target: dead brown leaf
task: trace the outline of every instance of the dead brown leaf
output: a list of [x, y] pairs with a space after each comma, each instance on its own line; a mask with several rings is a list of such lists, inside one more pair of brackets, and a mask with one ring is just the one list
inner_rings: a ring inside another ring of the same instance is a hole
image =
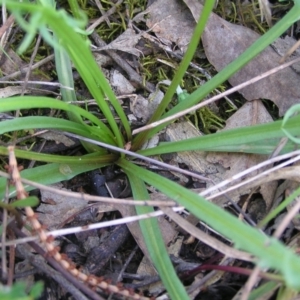
[[[229, 23], [213, 13], [212, 13], [206, 26], [202, 39], [206, 55], [211, 64], [219, 71], [233, 61], [258, 39], [261, 36], [250, 29], [242, 26]], [[279, 108], [280, 115], [282, 115], [293, 105], [299, 102], [300, 88], [299, 83], [299, 75], [295, 73], [292, 68], [287, 68], [243, 89], [239, 92], [248, 100], [259, 99], [269, 99], [275, 103]], [[278, 54], [269, 45], [265, 50], [228, 80], [234, 86], [235, 86], [280, 65], [279, 63], [281, 56]], [[203, 7], [198, 1], [192, 0], [183, 1], [188, 5], [195, 19], [198, 20]], [[280, 39], [277, 41], [280, 43]]]
[[[7, 57], [6, 54], [3, 54], [3, 58], [2, 58], [0, 67], [3, 74], [8, 75], [21, 70], [23, 71], [20, 77], [18, 78], [23, 79], [27, 73], [23, 70], [28, 67], [28, 64], [24, 61], [21, 58], [18, 54], [11, 49], [10, 48], [7, 52]], [[41, 72], [31, 72], [31, 74], [29, 80], [42, 81], [49, 81], [49, 77], [45, 73]]]
[[145, 99], [143, 96], [139, 95], [135, 98], [134, 99], [130, 99], [130, 109], [135, 117], [139, 118], [144, 124], [149, 120], [162, 100], [164, 96], [164, 93], [158, 89], [157, 90], [149, 95], [148, 99]]
[[[167, 245], [174, 239], [177, 234], [177, 232], [174, 228], [164, 217], [165, 216], [161, 216], [157, 218], [158, 220], [159, 226], [161, 230], [165, 245]], [[142, 251], [149, 261], [151, 261], [141, 230], [138, 223], [134, 222], [135, 223], [129, 223], [127, 224], [128, 228]], [[134, 206], [123, 205], [118, 205], [118, 209], [123, 217], [133, 216], [137, 214], [136, 213]], [[151, 199], [155, 199], [151, 194]]]
[[[194, 21], [199, 19], [203, 7], [197, 0], [186, 0], [184, 1], [190, 10], [190, 13], [181, 1], [177, 0], [158, 0], [148, 8], [149, 18], [147, 21], [147, 26], [152, 29], [161, 40], [175, 43], [184, 51], [185, 51], [193, 32], [195, 25]], [[250, 29], [242, 26], [229, 23], [212, 12], [202, 37], [202, 40], [207, 58], [216, 69], [220, 71], [242, 53], [256, 40], [261, 36]], [[282, 115], [294, 104], [298, 103], [300, 94], [299, 75], [295, 73], [292, 68], [287, 68], [279, 72], [241, 90], [241, 94], [249, 101], [256, 99], [269, 99], [275, 103], [279, 108], [280, 115]], [[269, 46], [259, 55], [228, 80], [234, 86], [238, 85], [279, 65], [279, 61], [281, 57], [273, 48]], [[278, 39], [278, 43], [285, 43], [284, 40]]]
[[[207, 188], [224, 180], [230, 178], [234, 175], [263, 161], [266, 157], [258, 155], [254, 155], [238, 153], [216, 153], [212, 152], [208, 153], [201, 151], [191, 151], [187, 152], [178, 152], [172, 161], [172, 164], [185, 164], [190, 170], [198, 172], [202, 174], [213, 181], [205, 183]], [[228, 119], [225, 129], [248, 126], [271, 122], [272, 119], [260, 100], [247, 103], [235, 113], [232, 117]], [[190, 122], [183, 122], [169, 125], [166, 131], [167, 140], [172, 141], [182, 140], [202, 135]], [[273, 199], [276, 187], [276, 183], [269, 183], [265, 185], [261, 185], [260, 190], [268, 209]], [[241, 196], [250, 193], [249, 189], [233, 191], [227, 195], [235, 202], [239, 201]], [[221, 206], [229, 202], [226, 197], [217, 197], [213, 202]]]
[[116, 95], [122, 95], [131, 94], [137, 90], [132, 86], [132, 85], [126, 78], [126, 77], [117, 70], [112, 70], [110, 73], [110, 83], [113, 88]]
[[0, 91], [0, 98], [5, 98], [10, 97], [16, 95], [20, 95], [23, 91], [24, 93], [25, 94], [30, 93], [30, 92], [27, 88], [24, 92], [23, 89], [21, 86], [7, 86], [9, 87], [1, 88]]
[[192, 18], [192, 16], [188, 8], [179, 1], [171, 0], [158, 0], [151, 5], [147, 10], [149, 14], [146, 24], [155, 33], [162, 43], [169, 45], [176, 43], [179, 48], [184, 52], [185, 52], [189, 43], [195, 24]]
[[[266, 156], [253, 154], [231, 153], [218, 153], [210, 152], [206, 158], [208, 162], [221, 164], [226, 170], [223, 175], [223, 179], [227, 179], [253, 166], [258, 164], [266, 159]], [[260, 100], [254, 100], [256, 101], [249, 102], [245, 104], [233, 115], [227, 120], [225, 129], [223, 130], [266, 123], [273, 121], [271, 117]], [[273, 200], [277, 183], [271, 182], [261, 185], [260, 191], [266, 203], [267, 208], [270, 208]], [[230, 196], [236, 201], [240, 198], [240, 191], [236, 193], [234, 193]], [[244, 189], [242, 194], [246, 194], [251, 191]]]
[[10, 74], [14, 72], [18, 71], [26, 66], [26, 63], [20, 58], [18, 54], [11, 49], [10, 48], [7, 52], [7, 57], [4, 53], [3, 55], [3, 59], [1, 62], [1, 70], [6, 76], [6, 74]]
[[[74, 216], [83, 209], [88, 206], [88, 202], [82, 199], [75, 198], [68, 196], [64, 196], [45, 190], [41, 190], [41, 200], [44, 202], [39, 205], [37, 212], [37, 216], [40, 222], [48, 228], [48, 229], [53, 230], [59, 228], [65, 222], [70, 218]], [[102, 212], [115, 210], [113, 205], [105, 204], [101, 203], [98, 207], [98, 211], [102, 210]], [[58, 189], [62, 189], [60, 185], [56, 185]]]
[[105, 46], [98, 49], [97, 50], [97, 51], [110, 50], [117, 50], [129, 53], [139, 57], [141, 53], [138, 49], [135, 48], [136, 45], [141, 37], [140, 35], [135, 33], [132, 29], [128, 28], [128, 29], [109, 44]]
[[70, 147], [74, 145], [75, 143], [73, 140], [61, 133], [57, 132], [48, 131], [41, 134], [39, 134], [39, 138], [40, 137], [46, 140], [55, 141], [56, 145], [57, 144], [61, 143], [67, 147]]

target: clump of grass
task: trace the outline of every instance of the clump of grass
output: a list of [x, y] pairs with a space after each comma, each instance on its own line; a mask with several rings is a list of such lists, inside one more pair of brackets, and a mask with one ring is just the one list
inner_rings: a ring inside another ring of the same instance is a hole
[[[254, 255], [258, 266], [275, 270], [279, 274], [282, 284], [300, 291], [298, 276], [300, 269], [300, 259], [295, 253], [276, 239], [267, 236], [257, 229], [246, 224], [199, 195], [157, 174], [135, 164], [134, 157], [138, 154], [148, 156], [174, 152], [195, 150], [206, 151], [221, 151], [271, 154], [282, 137], [299, 134], [300, 115], [290, 116], [297, 108], [293, 109], [284, 120], [266, 124], [230, 130], [181, 141], [163, 143], [154, 148], [141, 150], [141, 145], [171, 122], [165, 123], [132, 137], [132, 132], [126, 116], [100, 69], [96, 64], [84, 36], [84, 20], [73, 18], [62, 10], [58, 11], [47, 1], [36, 4], [26, 3], [10, 0], [5, 2], [8, 8], [28, 33], [21, 49], [29, 45], [35, 33], [39, 32], [54, 49], [57, 62], [56, 69], [60, 83], [64, 86], [61, 90], [62, 101], [46, 97], [15, 97], [1, 100], [0, 112], [29, 109], [46, 108], [64, 111], [69, 119], [41, 116], [28, 116], [6, 121], [0, 122], [0, 134], [21, 130], [40, 128], [54, 129], [85, 138], [82, 144], [88, 154], [78, 157], [35, 153], [31, 151], [15, 150], [18, 158], [33, 159], [47, 164], [23, 171], [20, 176], [45, 184], [49, 184], [68, 179], [87, 171], [113, 164], [121, 168], [128, 177], [131, 187], [134, 199], [146, 200], [150, 199], [147, 186], [152, 186], [185, 207], [200, 219], [231, 240], [236, 247]], [[172, 102], [176, 89], [182, 82], [185, 73], [198, 45], [199, 40], [213, 6], [213, 1], [206, 1], [201, 17], [197, 24], [189, 47], [172, 80], [163, 100], [151, 118], [150, 122], [155, 122], [191, 107], [202, 100], [260, 52], [284, 31], [293, 22], [299, 18], [300, 1], [295, 1], [295, 7], [277, 24], [238, 58], [210, 80], [188, 95], [185, 100], [173, 105], [170, 109], [166, 110]], [[156, 218], [139, 221], [140, 226], [151, 258], [163, 282], [168, 293], [172, 299], [190, 299], [176, 273], [168, 255]], [[65, 88], [74, 86], [71, 61], [77, 70], [106, 119], [104, 123], [86, 110], [68, 103], [76, 98], [74, 90]], [[154, 212], [153, 208], [136, 206], [137, 214]], [[289, 153], [297, 140], [293, 139], [280, 152]], [[5, 195], [6, 182], [3, 178], [0, 182], [0, 194]], [[28, 13], [31, 17], [30, 22], [24, 27], [24, 17]], [[7, 148], [0, 146], [0, 155], [7, 155]], [[127, 145], [131, 141], [131, 152], [123, 150]], [[51, 29], [55, 37], [49, 36], [47, 28]], [[75, 7], [72, 14], [80, 15]], [[164, 70], [160, 76], [169, 76]], [[119, 123], [115, 119], [115, 115], [119, 117]], [[109, 99], [107, 104], [105, 96]]]

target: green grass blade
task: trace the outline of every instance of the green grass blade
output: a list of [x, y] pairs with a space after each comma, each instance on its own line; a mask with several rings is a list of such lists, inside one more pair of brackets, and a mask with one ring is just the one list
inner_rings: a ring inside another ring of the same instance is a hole
[[[300, 19], [300, 1], [294, 1], [294, 5], [289, 12], [268, 31], [257, 40], [242, 54], [238, 58], [228, 65], [220, 72], [210, 80], [194, 92], [183, 101], [179, 103], [172, 109], [165, 114], [164, 114], [162, 118], [167, 117], [190, 107], [200, 102], [212, 91], [234, 74], [256, 56], [262, 51], [291, 26], [295, 22]], [[161, 125], [144, 133], [139, 134], [135, 139], [135, 143], [140, 146], [140, 141], [149, 138], [166, 126], [166, 123]]]
[[[97, 163], [76, 164], [66, 163], [61, 163], [63, 164], [53, 163], [21, 171], [21, 177], [41, 184], [48, 185], [60, 182], [66, 180], [68, 180], [79, 174], [86, 172], [109, 165], [109, 163], [104, 163], [101, 162]], [[6, 190], [7, 178], [0, 178], [0, 199], [4, 198]], [[13, 186], [10, 189], [10, 197], [16, 196], [16, 192]], [[25, 185], [25, 189], [28, 191], [35, 189], [34, 187], [29, 186]]]
[[71, 9], [73, 16], [77, 19], [79, 19], [83, 17], [84, 13], [81, 11], [77, 1], [69, 0], [68, 1], [69, 5]]
[[[29, 13], [42, 16], [42, 21], [51, 29], [61, 42], [61, 46], [66, 50], [72, 61], [85, 83], [87, 87], [99, 106], [106, 118], [116, 138], [117, 145], [122, 148], [124, 143], [121, 133], [108, 104], [104, 98], [104, 94], [108, 97], [110, 102], [119, 116], [129, 140], [131, 139], [131, 133], [129, 124], [125, 114], [104, 75], [99, 68], [95, 61], [87, 43], [80, 34], [76, 33], [72, 25], [76, 24], [76, 20], [70, 17], [65, 11], [59, 10], [58, 11], [50, 7], [44, 7], [40, 5], [20, 2], [10, 0], [6, 1], [0, 0], [0, 3], [5, 2], [6, 6], [11, 10], [12, 14], [20, 16], [20, 12]], [[39, 29], [42, 24], [31, 24]]]
[[[157, 220], [158, 219], [150, 218], [139, 222], [144, 239], [152, 261], [160, 276], [166, 288], [171, 299], [179, 299], [177, 300], [189, 299], [185, 289], [179, 279], [175, 271], [166, 249], [160, 229]], [[130, 171], [131, 163], [125, 160], [120, 160], [120, 166], [122, 167], [126, 166], [126, 173], [129, 179], [133, 194], [135, 199], [147, 200], [150, 199], [148, 192], [144, 183], [134, 172]], [[153, 212], [154, 208], [148, 207], [136, 206], [137, 214], [143, 214]]]
[[[174, 77], [163, 99], [154, 113], [148, 123], [151, 123], [157, 121], [165, 111], [165, 110], [171, 101], [177, 87], [180, 83], [192, 59], [197, 48], [202, 34], [211, 12], [214, 6], [215, 1], [205, 1], [205, 3], [200, 17], [197, 23], [190, 42], [186, 52]], [[135, 150], [140, 148], [148, 138], [148, 132], [137, 135], [134, 139], [132, 147]]]
[[[146, 156], [153, 155], [176, 152], [196, 150], [209, 151], [237, 152], [246, 153], [251, 153], [270, 154], [274, 150], [280, 139], [286, 135], [282, 130], [282, 121], [277, 121], [259, 125], [239, 128], [221, 131], [221, 132], [174, 142], [165, 142], [160, 144], [156, 147], [139, 151], [139, 153]], [[290, 118], [285, 125], [285, 129], [294, 135], [299, 135], [300, 131], [299, 127], [300, 121], [300, 117], [298, 114], [297, 116]], [[291, 142], [282, 150], [281, 154], [295, 149], [295, 145]]]
[[252, 253], [257, 259], [257, 264], [261, 267], [274, 269], [282, 273], [287, 285], [295, 289], [300, 290], [300, 281], [299, 277], [300, 267], [300, 258], [290, 249], [286, 247], [276, 239], [265, 235], [256, 229], [247, 225], [218, 206], [212, 203], [207, 201], [202, 197], [187, 189], [157, 174], [151, 172], [135, 165], [122, 163], [122, 167], [133, 174], [138, 174], [139, 178], [157, 189], [187, 208], [191, 212], [218, 232], [230, 239], [235, 245], [235, 247]]
[[[106, 151], [96, 152], [91, 154], [80, 156], [68, 156], [48, 154], [22, 150], [18, 149], [15, 149], [15, 153], [16, 157], [24, 159], [33, 160], [42, 162], [55, 163], [80, 164], [89, 164], [108, 163], [112, 163], [118, 159], [118, 156], [115, 154], [106, 154]], [[7, 148], [7, 147], [0, 146], [0, 155], [6, 156], [9, 154]]]
[[11, 206], [17, 208], [23, 208], [27, 206], [29, 206], [31, 207], [39, 205], [39, 201], [37, 197], [33, 196], [30, 196], [24, 199], [16, 200], [10, 203]]
[[[279, 286], [278, 282], [270, 281], [265, 283], [264, 283], [259, 287], [252, 291], [250, 295], [249, 296], [248, 300], [259, 300], [270, 299], [270, 293], [274, 292], [278, 287]], [[267, 299], [266, 297], [267, 294]]]
[[271, 210], [257, 226], [257, 227], [261, 228], [263, 226], [267, 224], [274, 218], [278, 215], [292, 202], [300, 195], [300, 187], [299, 187], [290, 195], [286, 198], [275, 208]]
[[[39, 108], [56, 109], [63, 110], [67, 112], [77, 114], [85, 118], [93, 123], [97, 127], [95, 127], [99, 140], [110, 144], [115, 145], [115, 140], [111, 132], [108, 128], [103, 122], [93, 115], [87, 111], [81, 108], [71, 104], [65, 103], [64, 102], [46, 97], [19, 96], [20, 97], [14, 97], [3, 99], [1, 99], [0, 112], [4, 112], [11, 111], [19, 109], [28, 109]], [[95, 126], [89, 125], [90, 128]], [[2, 123], [7, 122], [3, 121]]]
[[38, 129], [55, 129], [75, 133], [89, 138], [98, 140], [97, 133], [97, 128], [91, 128], [87, 129], [86, 126], [81, 125], [67, 120], [49, 117], [21, 117], [23, 118], [18, 118], [10, 120], [4, 122], [0, 122], [0, 134], [3, 134], [7, 132], [15, 131], [19, 130]]
[[[61, 47], [54, 48], [56, 69], [59, 81], [62, 86], [60, 90], [62, 95], [62, 101], [67, 102], [76, 101], [77, 99], [74, 89], [74, 85], [72, 69], [71, 62], [69, 56], [65, 50]], [[68, 111], [68, 117], [70, 120], [80, 124], [84, 124], [83, 120], [79, 114], [73, 111]], [[91, 153], [92, 152], [97, 152], [99, 147], [95, 147], [95, 145], [82, 141], [81, 143], [87, 152]]]
[[202, 34], [211, 12], [214, 6], [214, 1], [205, 1], [202, 13], [197, 23], [192, 36], [191, 41], [176, 73], [163, 99], [149, 121], [151, 123], [158, 120], [172, 100], [172, 98], [176, 91], [176, 89], [180, 84], [183, 77], [196, 51]]
[[[56, 70], [59, 82], [62, 86], [60, 89], [63, 101], [65, 102], [78, 101], [74, 90], [74, 84], [72, 71], [71, 62], [69, 57], [66, 51], [61, 47], [55, 47], [54, 50], [55, 62]], [[81, 116], [75, 112], [70, 112], [69, 110], [68, 115], [69, 119], [76, 122], [80, 124], [83, 123]], [[57, 41], [56, 36], [54, 37]]]

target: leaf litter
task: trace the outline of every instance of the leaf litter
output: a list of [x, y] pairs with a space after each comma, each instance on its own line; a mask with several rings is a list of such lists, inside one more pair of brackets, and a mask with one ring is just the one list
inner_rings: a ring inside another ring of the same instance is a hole
[[[273, 121], [271, 117], [259, 99], [268, 99], [272, 101], [278, 106], [280, 115], [284, 114], [292, 105], [299, 102], [298, 66], [293, 66], [243, 89], [239, 92], [249, 101], [227, 120], [225, 129], [260, 124]], [[148, 14], [145, 20], [147, 26], [157, 37], [161, 43], [172, 47], [176, 46], [182, 54], [186, 51], [193, 30], [201, 12], [202, 6], [199, 1], [191, 0], [180, 1], [176, 0], [157, 0], [140, 15]], [[258, 34], [246, 27], [229, 23], [212, 12], [202, 38], [206, 57], [218, 72], [238, 56], [258, 38]], [[256, 155], [219, 153], [206, 153], [194, 151], [176, 154], [171, 163], [179, 166], [183, 165], [189, 169], [205, 175], [216, 184], [266, 159], [266, 157]], [[294, 41], [292, 38], [286, 37], [275, 42], [235, 75], [228, 80], [231, 85], [235, 86], [279, 65], [279, 60]], [[39, 217], [47, 227], [55, 227], [82, 209], [86, 208], [88, 203], [70, 199], [62, 201], [55, 199], [55, 205], [43, 204], [39, 206]], [[148, 121], [152, 113], [163, 97], [163, 92], [158, 89], [147, 97], [140, 94], [135, 98], [130, 98], [129, 105], [130, 111], [136, 119], [144, 123]], [[108, 45], [98, 48], [97, 51], [117, 50], [141, 57], [141, 51], [135, 48], [141, 38], [141, 34], [137, 34], [130, 28]], [[182, 237], [171, 223], [162, 216], [158, 219], [166, 245], [170, 248], [175, 248], [169, 252], [178, 257], [183, 241]], [[145, 255], [137, 274], [154, 276], [156, 272], [150, 262], [148, 252], [143, 240], [139, 226], [135, 223], [129, 223], [128, 227], [137, 244]], [[164, 134], [167, 140], [180, 140], [203, 134], [189, 122], [179, 122], [169, 126]], [[132, 94], [138, 91], [130, 81], [117, 69], [107, 70], [107, 77], [118, 95]], [[277, 183], [262, 184], [256, 193], [260, 193], [268, 209], [270, 208], [277, 188]], [[122, 205], [115, 208], [110, 207], [106, 211], [118, 210], [123, 217], [135, 215], [135, 209], [131, 206]], [[251, 194], [251, 190], [244, 190], [243, 193], [228, 193], [232, 200], [237, 203], [242, 196]], [[18, 89], [9, 90], [5, 87], [2, 91], [4, 97], [18, 93]], [[213, 199], [218, 205], [223, 206], [228, 202], [227, 198]], [[162, 291], [164, 287], [148, 287], [150, 291], [156, 294]], [[151, 197], [155, 199], [163, 199], [164, 195], [152, 192]], [[15, 65], [6, 69], [8, 74], [15, 71]], [[46, 194], [42, 192], [43, 198], [52, 198], [53, 194]], [[19, 59], [19, 66], [24, 63]], [[105, 62], [112, 66], [110, 60]], [[295, 222], [295, 227], [300, 226]]]
[[[158, 0], [153, 5], [148, 8], [149, 18], [146, 25], [161, 39], [166, 39], [177, 45], [181, 50], [185, 50], [192, 35], [195, 23], [199, 18], [203, 7], [199, 1], [191, 0], [186, 0], [184, 5], [181, 1], [171, 0], [162, 1]], [[259, 34], [248, 28], [243, 26], [230, 23], [226, 21], [214, 13], [212, 13], [207, 23], [202, 37], [202, 41], [207, 58], [217, 71], [221, 70], [247, 49], [253, 42], [259, 38]], [[299, 103], [300, 88], [299, 83], [299, 76], [291, 67], [285, 69], [243, 89], [239, 92], [249, 101], [256, 99], [268, 99], [274, 102], [279, 108], [280, 115], [282, 115], [294, 104]], [[281, 57], [273, 48], [269, 46], [259, 55], [228, 80], [234, 86], [242, 83], [279, 65]], [[286, 44], [285, 40], [278, 39], [275, 44]], [[161, 9], [166, 6], [168, 9]], [[190, 11], [187, 11], [187, 6]]]

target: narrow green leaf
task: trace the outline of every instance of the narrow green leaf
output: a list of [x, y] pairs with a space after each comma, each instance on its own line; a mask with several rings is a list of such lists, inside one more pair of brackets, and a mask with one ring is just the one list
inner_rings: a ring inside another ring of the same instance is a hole
[[83, 19], [83, 18], [87, 19], [86, 16], [80, 8], [77, 1], [68, 0], [69, 5], [71, 9], [73, 16], [77, 19]]
[[295, 289], [300, 290], [300, 282], [299, 278], [300, 266], [300, 258], [290, 249], [286, 247], [276, 239], [265, 235], [256, 229], [247, 225], [218, 206], [212, 203], [207, 201], [202, 197], [170, 180], [137, 166], [122, 161], [122, 168], [127, 172], [134, 174], [138, 174], [139, 178], [162, 192], [169, 197], [185, 207], [201, 220], [232, 241], [235, 245], [235, 247], [249, 252], [257, 257], [257, 264], [261, 267], [274, 269], [282, 273], [287, 285]]
[[293, 201], [300, 195], [300, 187], [299, 187], [290, 195], [285, 199], [275, 208], [270, 211], [267, 215], [267, 216], [256, 226], [260, 228], [265, 225], [274, 218], [278, 215]]
[[270, 299], [268, 298], [270, 297], [266, 298], [266, 295], [270, 296], [270, 293], [274, 293], [274, 291], [278, 288], [279, 284], [278, 282], [270, 281], [268, 282], [263, 284], [259, 287], [257, 289], [253, 290], [249, 296], [248, 300], [261, 300]]
[[[62, 95], [62, 101], [67, 102], [76, 101], [77, 99], [74, 89], [74, 85], [72, 69], [71, 62], [69, 56], [65, 50], [61, 47], [56, 47], [54, 50], [55, 56], [56, 72], [57, 70], [58, 79], [62, 86], [60, 90]], [[81, 140], [81, 143], [87, 152], [92, 153], [90, 152], [95, 152], [99, 151], [100, 147], [90, 143]], [[68, 111], [68, 117], [70, 120], [80, 124], [84, 124], [83, 120], [79, 114], [73, 111]], [[55, 34], [53, 39], [57, 40]]]
[[[105, 100], [104, 95], [108, 97], [110, 102], [118, 115], [121, 121], [129, 140], [131, 140], [131, 133], [129, 123], [123, 110], [105, 77], [96, 63], [94, 58], [90, 50], [89, 45], [79, 34], [75, 32], [74, 28], [78, 28], [78, 21], [70, 16], [63, 10], [56, 10], [50, 7], [45, 7], [35, 4], [20, 2], [0, 0], [0, 3], [5, 2], [6, 6], [10, 9], [13, 14], [17, 14], [17, 12], [30, 13], [33, 15], [38, 14], [42, 16], [42, 24], [47, 24], [61, 42], [61, 44], [68, 53], [72, 61], [85, 83], [89, 91], [92, 95], [101, 109], [107, 120], [116, 138], [117, 145], [122, 148], [124, 143], [121, 133], [109, 106]], [[38, 30], [40, 24], [36, 22], [36, 24], [30, 24], [32, 30], [35, 25]]]
[[23, 118], [18, 118], [10, 120], [4, 122], [0, 122], [0, 134], [8, 132], [20, 130], [38, 129], [55, 129], [75, 133], [93, 139], [98, 140], [97, 132], [97, 128], [87, 128], [87, 126], [81, 125], [74, 122], [63, 119], [59, 119], [50, 117], [21, 117]]
[[300, 144], [300, 138], [298, 138], [292, 135], [290, 131], [286, 129], [286, 123], [292, 115], [297, 114], [299, 114], [300, 108], [300, 104], [295, 104], [297, 105], [293, 105], [286, 113], [283, 119], [282, 124], [282, 130], [288, 138], [294, 142], [295, 143]]
[[[74, 86], [73, 76], [71, 62], [69, 56], [65, 50], [61, 47], [57, 47], [54, 49], [55, 61], [56, 69], [59, 81], [62, 86], [60, 89], [63, 101], [65, 102], [78, 101], [75, 93]], [[68, 111], [68, 116], [70, 120], [82, 124], [83, 122], [81, 116], [75, 112]], [[55, 34], [53, 38], [59, 42]]]
[[[234, 74], [255, 57], [283, 33], [295, 22], [300, 19], [300, 2], [298, 1], [294, 1], [294, 5], [288, 13], [280, 20], [266, 33], [259, 38], [236, 59], [210, 80], [199, 88], [183, 101], [179, 103], [173, 108], [171, 110], [164, 114], [162, 118], [170, 116], [185, 109], [189, 108], [203, 100], [206, 96], [219, 86]], [[169, 123], [163, 124], [149, 131], [141, 133], [135, 138], [134, 143], [137, 145], [136, 150], [141, 145], [140, 141], [149, 138], [164, 128]]]
[[[15, 153], [16, 157], [25, 159], [38, 161], [42, 162], [55, 163], [78, 164], [83, 164], [112, 163], [117, 160], [119, 156], [115, 154], [106, 154], [105, 150], [86, 155], [78, 156], [71, 156], [73, 157], [68, 156], [48, 154], [29, 151], [17, 149], [15, 149]], [[0, 155], [8, 155], [8, 151], [7, 147], [0, 146]]]
[[[156, 147], [138, 151], [141, 154], [145, 156], [184, 151], [200, 150], [205, 151], [237, 152], [244, 153], [253, 153], [268, 154], [272, 152], [281, 138], [285, 136], [284, 132], [282, 130], [282, 121], [277, 121], [259, 125], [226, 130], [216, 133], [189, 139], [172, 142], [165, 142], [161, 143]], [[285, 127], [291, 134], [298, 135], [299, 133], [300, 116], [298, 115], [291, 118], [286, 122]], [[288, 150], [295, 149], [295, 144], [289, 143], [281, 152], [287, 152]]]
[[[71, 104], [65, 103], [64, 102], [46, 97], [18, 96], [20, 97], [12, 97], [1, 100], [0, 112], [6, 112], [15, 110], [20, 109], [47, 108], [63, 110], [70, 113], [77, 114], [85, 118], [97, 126], [87, 125], [83, 125], [88, 128], [93, 126], [97, 130], [97, 134], [102, 141], [106, 140], [106, 143], [116, 145], [114, 137], [111, 132], [108, 128], [103, 122], [93, 115], [87, 111], [81, 108]], [[7, 121], [3, 121], [4, 124]]]
[[37, 281], [33, 286], [30, 291], [30, 297], [34, 299], [36, 299], [40, 298], [41, 295], [43, 291], [44, 287], [44, 283], [41, 281]]
[[[86, 172], [109, 165], [109, 163], [98, 162], [100, 163], [75, 164], [61, 163], [62, 164], [54, 163], [45, 165], [21, 171], [21, 177], [41, 184], [48, 185], [60, 182], [66, 180], [68, 180], [79, 174]], [[0, 198], [3, 198], [5, 195], [7, 178], [0, 178]], [[12, 197], [16, 196], [16, 192], [14, 188], [15, 187], [11, 187], [9, 196]], [[24, 184], [26, 191], [30, 191], [36, 188]]]
[[[199, 43], [202, 34], [204, 30], [210, 14], [214, 6], [215, 0], [205, 1], [203, 9], [192, 35], [190, 43], [177, 71], [163, 99], [151, 117], [148, 123], [151, 123], [157, 121], [165, 111], [167, 107], [172, 100], [172, 98], [184, 75], [195, 53]], [[145, 132], [140, 134], [135, 137], [132, 145], [132, 149], [135, 150], [139, 149], [149, 137], [149, 132]]]
[[16, 208], [22, 208], [30, 206], [31, 207], [37, 206], [39, 203], [39, 201], [37, 197], [33, 196], [30, 196], [25, 199], [17, 200], [16, 200], [10, 204], [12, 206]]
[[[144, 239], [152, 261], [158, 272], [172, 300], [179, 299], [177, 300], [190, 299], [186, 292], [175, 271], [167, 251], [157, 220], [158, 219], [150, 218], [139, 222]], [[124, 163], [127, 166], [126, 173], [129, 179], [133, 194], [135, 199], [147, 200], [150, 199], [148, 192], [144, 183], [141, 179], [135, 175], [138, 174], [130, 171], [130, 163], [124, 160], [120, 160], [120, 166], [122, 167]], [[153, 212], [154, 208], [148, 207], [136, 206], [136, 210], [138, 214], [143, 214]]]

